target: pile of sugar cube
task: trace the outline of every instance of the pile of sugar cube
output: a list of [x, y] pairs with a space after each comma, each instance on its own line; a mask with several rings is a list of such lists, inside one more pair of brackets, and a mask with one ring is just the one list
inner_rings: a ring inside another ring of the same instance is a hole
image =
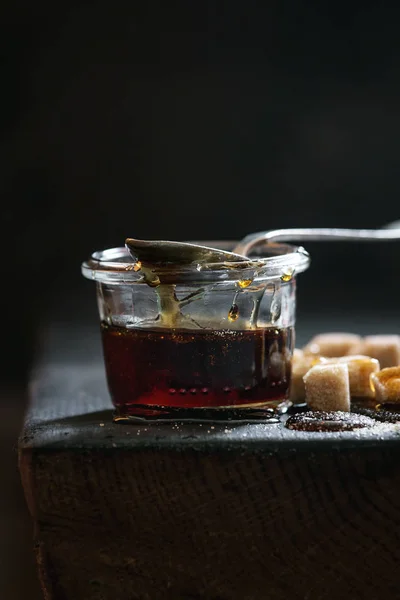
[[292, 380], [290, 394], [291, 401], [295, 404], [306, 402], [311, 410], [336, 411], [350, 411], [352, 398], [373, 400], [377, 403], [400, 404], [400, 335], [371, 335], [363, 338], [359, 335], [348, 333], [324, 333], [313, 337], [303, 349], [295, 349], [292, 362]]

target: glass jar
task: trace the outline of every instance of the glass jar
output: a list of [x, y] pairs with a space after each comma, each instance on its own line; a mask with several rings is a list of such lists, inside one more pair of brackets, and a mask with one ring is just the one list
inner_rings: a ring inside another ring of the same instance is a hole
[[[140, 270], [140, 263], [135, 263], [125, 247], [96, 252], [82, 266], [83, 276], [96, 282], [105, 366], [109, 390], [115, 409], [115, 421], [131, 419], [220, 419], [224, 420], [258, 418], [271, 414], [271, 409], [287, 406], [291, 372], [291, 361], [294, 344], [296, 293], [296, 275], [309, 267], [309, 255], [303, 248], [282, 244], [264, 244], [247, 262], [179, 265], [164, 264], [160, 285], [148, 285]], [[230, 249], [235, 244], [208, 242], [209, 246]]]

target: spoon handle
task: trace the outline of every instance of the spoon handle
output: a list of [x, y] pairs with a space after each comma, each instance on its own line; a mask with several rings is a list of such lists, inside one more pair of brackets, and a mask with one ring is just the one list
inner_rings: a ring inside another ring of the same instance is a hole
[[255, 233], [247, 236], [235, 247], [234, 252], [247, 256], [254, 247], [264, 242], [308, 241], [381, 241], [400, 240], [400, 228], [392, 229], [352, 229], [330, 228], [295, 228], [291, 229], [281, 229]]

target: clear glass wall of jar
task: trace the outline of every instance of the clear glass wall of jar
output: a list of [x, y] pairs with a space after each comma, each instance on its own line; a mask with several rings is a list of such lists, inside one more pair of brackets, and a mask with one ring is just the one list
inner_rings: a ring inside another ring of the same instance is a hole
[[138, 419], [245, 419], [255, 412], [259, 415], [285, 403], [289, 392], [294, 335], [296, 298], [296, 275], [309, 267], [309, 257], [304, 249], [284, 244], [271, 244], [260, 247], [257, 254], [244, 263], [193, 264], [181, 266], [167, 265], [163, 267], [160, 285], [147, 285], [138, 266], [124, 247], [95, 252], [82, 266], [82, 275], [96, 282], [105, 367], [110, 395], [115, 408], [115, 420]]

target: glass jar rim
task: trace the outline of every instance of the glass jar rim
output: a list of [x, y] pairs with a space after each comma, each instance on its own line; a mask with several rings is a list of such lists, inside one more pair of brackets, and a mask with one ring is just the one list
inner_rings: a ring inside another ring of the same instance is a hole
[[[308, 253], [303, 247], [279, 243], [266, 243], [257, 248], [257, 255], [249, 257], [249, 261], [222, 263], [206, 263], [199, 265], [192, 263], [188, 265], [174, 265], [166, 263], [162, 268], [163, 283], [200, 283], [217, 281], [248, 280], [261, 281], [280, 278], [284, 281], [289, 280], [309, 267], [310, 257]], [[101, 283], [120, 285], [145, 283], [141, 272], [134, 269], [135, 262], [125, 247], [115, 247], [92, 253], [91, 257], [81, 265], [81, 270], [84, 277]], [[204, 245], [229, 250], [234, 247], [235, 242], [224, 241], [212, 242], [195, 242]]]

